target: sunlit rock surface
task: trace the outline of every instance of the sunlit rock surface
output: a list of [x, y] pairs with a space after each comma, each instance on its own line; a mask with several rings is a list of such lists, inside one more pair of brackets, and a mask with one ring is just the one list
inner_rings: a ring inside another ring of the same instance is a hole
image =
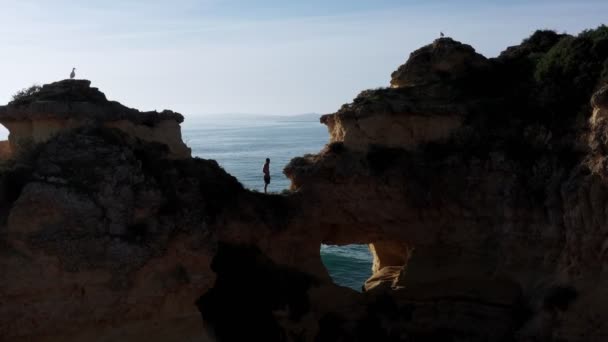
[[107, 100], [104, 94], [97, 89], [90, 87], [90, 80], [64, 80], [42, 86], [38, 92], [14, 100], [7, 105], [0, 107], [0, 123], [9, 129], [10, 148], [17, 153], [24, 148], [28, 148], [32, 145], [47, 141], [54, 136], [62, 132], [79, 127], [96, 125], [116, 128], [128, 134], [149, 142], [157, 142], [168, 146], [172, 157], [177, 158], [190, 158], [190, 149], [182, 142], [179, 124], [184, 121], [182, 115], [171, 111], [155, 112], [141, 112], [124, 106], [117, 102]]

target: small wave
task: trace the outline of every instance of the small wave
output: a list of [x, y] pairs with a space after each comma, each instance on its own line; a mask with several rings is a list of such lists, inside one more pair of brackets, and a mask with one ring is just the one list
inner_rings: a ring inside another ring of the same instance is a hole
[[367, 245], [351, 245], [343, 246], [321, 245], [321, 258], [330, 275], [336, 284], [343, 286], [349, 287], [360, 292], [365, 281], [371, 276], [372, 260], [371, 254]]
[[321, 245], [321, 254], [330, 254], [337, 255], [359, 260], [366, 261], [372, 261], [372, 257], [368, 245], [348, 245], [344, 246], [326, 245]]

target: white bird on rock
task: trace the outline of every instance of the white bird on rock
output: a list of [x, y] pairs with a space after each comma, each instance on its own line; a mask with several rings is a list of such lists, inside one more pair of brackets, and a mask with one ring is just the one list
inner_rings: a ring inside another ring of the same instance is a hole
[[74, 79], [76, 75], [75, 72], [76, 68], [73, 68], [71, 73], [70, 74], [70, 79]]

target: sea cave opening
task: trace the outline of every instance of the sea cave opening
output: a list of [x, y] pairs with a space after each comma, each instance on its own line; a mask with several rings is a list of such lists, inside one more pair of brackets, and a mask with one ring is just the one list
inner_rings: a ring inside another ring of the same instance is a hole
[[363, 285], [372, 275], [373, 258], [368, 245], [364, 244], [336, 245], [328, 245], [322, 244], [320, 250], [322, 262], [328, 271], [335, 284], [353, 289], [360, 292], [363, 290]]
[[8, 140], [9, 131], [8, 130], [4, 125], [0, 124], [0, 140]]
[[8, 140], [9, 132], [7, 128], [3, 125], [0, 125], [0, 160], [2, 160], [9, 159], [12, 154], [10, 144]]

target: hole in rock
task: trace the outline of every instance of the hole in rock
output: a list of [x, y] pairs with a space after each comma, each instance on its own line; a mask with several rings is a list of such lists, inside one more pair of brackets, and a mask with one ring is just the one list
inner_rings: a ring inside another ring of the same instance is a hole
[[321, 245], [321, 258], [325, 266], [333, 280], [337, 285], [348, 287], [361, 292], [364, 283], [372, 274], [372, 267], [373, 259], [367, 244], [354, 244], [341, 246], [333, 245]]
[[5, 160], [10, 158], [12, 154], [9, 142], [8, 140], [9, 132], [5, 126], [1, 125], [0, 126], [0, 160]]
[[8, 140], [9, 133], [8, 129], [5, 126], [1, 125], [0, 126], [0, 140]]

